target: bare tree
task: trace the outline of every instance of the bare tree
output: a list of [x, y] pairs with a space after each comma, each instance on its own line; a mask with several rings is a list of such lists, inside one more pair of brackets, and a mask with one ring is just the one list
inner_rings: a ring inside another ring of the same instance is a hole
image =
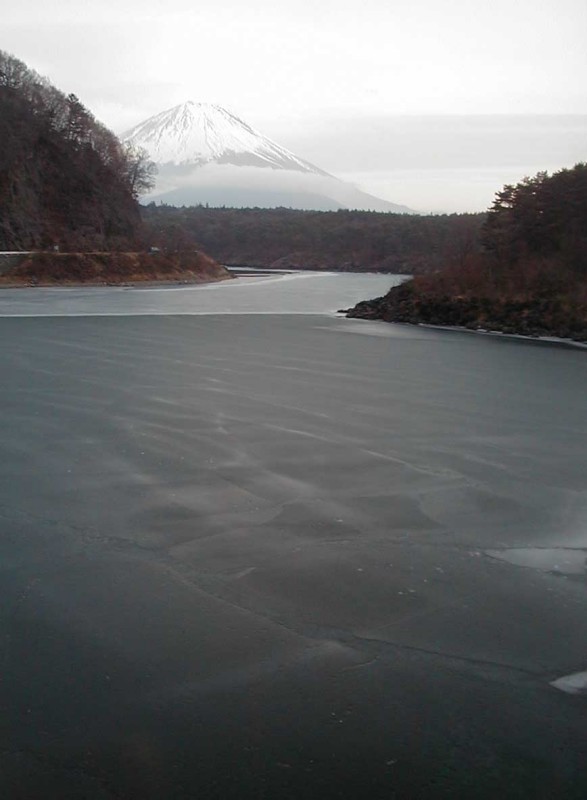
[[127, 142], [124, 147], [125, 177], [130, 188], [132, 194], [135, 199], [140, 195], [150, 190], [155, 184], [155, 177], [157, 173], [157, 168], [154, 162], [150, 160], [148, 152], [143, 147], [136, 147]]

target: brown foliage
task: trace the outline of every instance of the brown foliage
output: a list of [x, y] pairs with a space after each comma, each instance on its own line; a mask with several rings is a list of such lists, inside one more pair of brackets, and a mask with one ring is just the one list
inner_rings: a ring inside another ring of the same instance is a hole
[[88, 283], [93, 284], [113, 284], [151, 281], [200, 282], [226, 279], [231, 277], [227, 270], [204, 253], [192, 251], [172, 254], [139, 252], [71, 253], [39, 252], [30, 254], [22, 258], [19, 263], [3, 274], [0, 279], [0, 285], [55, 285]]
[[435, 274], [418, 276], [410, 281], [392, 289], [384, 297], [360, 303], [349, 312], [349, 316], [390, 321], [485, 329], [527, 335], [549, 335], [587, 341], [587, 284], [580, 275], [554, 258], [530, 258], [517, 264], [515, 269], [498, 268], [492, 258], [477, 257], [458, 267], [453, 266]]
[[392, 321], [481, 328], [528, 335], [550, 335], [587, 341], [587, 234], [584, 229], [587, 212], [587, 165], [579, 164], [570, 170], [562, 170], [551, 176], [541, 173], [514, 186], [507, 186], [498, 194], [482, 231], [486, 252], [447, 262], [445, 268], [435, 274], [416, 276], [413, 281], [393, 289], [384, 297], [358, 304], [348, 315]]
[[149, 180], [148, 167], [143, 155], [125, 150], [112, 133], [99, 123], [74, 95], [66, 96], [18, 60], [0, 50], [0, 249], [35, 249], [57, 244], [63, 249], [87, 250], [99, 248], [127, 248], [136, 236], [141, 223], [135, 194]]

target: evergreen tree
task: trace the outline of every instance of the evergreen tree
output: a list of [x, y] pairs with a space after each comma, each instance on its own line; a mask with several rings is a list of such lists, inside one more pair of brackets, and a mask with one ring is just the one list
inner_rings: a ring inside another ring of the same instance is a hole
[[485, 249], [501, 262], [513, 264], [528, 255], [558, 256], [563, 264], [576, 270], [587, 271], [587, 164], [581, 163], [570, 169], [563, 169], [549, 176], [547, 172], [539, 172], [534, 178], [526, 178], [515, 186], [507, 185], [497, 194], [482, 231], [482, 238]]

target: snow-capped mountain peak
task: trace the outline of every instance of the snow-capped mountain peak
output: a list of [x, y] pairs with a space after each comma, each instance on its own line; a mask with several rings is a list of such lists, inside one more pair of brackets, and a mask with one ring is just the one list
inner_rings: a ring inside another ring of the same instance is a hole
[[291, 170], [326, 175], [322, 170], [299, 158], [289, 151], [267, 138], [230, 112], [218, 105], [188, 101], [158, 114], [144, 121], [123, 134], [121, 138], [125, 141], [146, 149], [152, 160], [161, 165], [185, 165], [202, 166], [211, 162], [229, 164]]
[[221, 106], [190, 101], [162, 112], [142, 122], [122, 135], [123, 141], [145, 149], [150, 157], [158, 166], [157, 184], [154, 191], [145, 199], [175, 205], [209, 204], [213, 206], [246, 207], [286, 207], [317, 210], [331, 210], [349, 208], [410, 213], [409, 209], [372, 196], [316, 167], [263, 135]]

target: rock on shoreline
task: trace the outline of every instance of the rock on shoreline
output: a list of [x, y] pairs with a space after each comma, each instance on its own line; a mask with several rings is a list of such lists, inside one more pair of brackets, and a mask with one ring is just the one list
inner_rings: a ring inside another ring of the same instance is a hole
[[583, 309], [568, 302], [567, 298], [539, 296], [521, 299], [457, 296], [439, 293], [419, 291], [409, 282], [391, 289], [385, 296], [360, 302], [354, 307], [344, 311], [347, 317], [392, 322], [466, 328], [473, 330], [489, 330], [525, 336], [552, 336], [587, 343], [587, 318]]

